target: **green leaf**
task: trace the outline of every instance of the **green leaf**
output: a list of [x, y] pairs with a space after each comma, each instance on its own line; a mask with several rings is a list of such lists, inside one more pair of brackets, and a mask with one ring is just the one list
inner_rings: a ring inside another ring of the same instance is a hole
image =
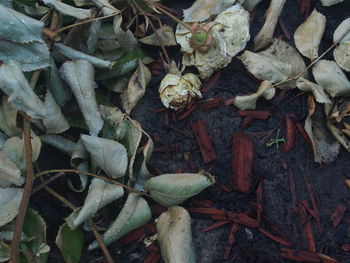
[[124, 146], [116, 141], [102, 138], [94, 137], [96, 136], [81, 135], [81, 139], [85, 147], [90, 154], [92, 158], [97, 164], [100, 167], [110, 176], [113, 178], [118, 178], [124, 176], [126, 172], [128, 164], [127, 152]]
[[[108, 245], [117, 240], [131, 231], [147, 223], [151, 218], [151, 211], [149, 206], [145, 199], [138, 195], [134, 193], [130, 193], [124, 205], [117, 218], [103, 235], [103, 240], [106, 245]], [[95, 241], [89, 245], [88, 249], [90, 250], [98, 248], [99, 246], [97, 241]]]
[[72, 6], [66, 4], [56, 0], [43, 0], [44, 3], [49, 6], [54, 8], [62, 14], [72, 16], [78, 19], [84, 19], [88, 18], [92, 16], [92, 14], [91, 10], [86, 9], [76, 8]]
[[0, 188], [0, 212], [1, 210], [0, 217], [0, 226], [2, 226], [8, 223], [14, 219], [17, 215], [21, 199], [22, 199], [23, 189], [19, 188], [9, 187], [5, 188]]
[[162, 204], [168, 206], [179, 204], [185, 200], [197, 194], [206, 188], [215, 183], [214, 178], [209, 174], [203, 171], [196, 174], [187, 173], [177, 174], [165, 174], [151, 178], [145, 184], [143, 189], [148, 190], [153, 199]]
[[101, 129], [103, 125], [103, 121], [99, 112], [95, 97], [94, 84], [94, 70], [92, 65], [89, 61], [80, 59], [70, 62], [66, 62], [61, 66], [60, 71], [61, 76], [67, 83], [71, 88], [78, 102], [80, 109], [89, 128], [90, 134], [97, 135]]
[[18, 62], [10, 60], [2, 64], [0, 68], [0, 89], [4, 91], [9, 97], [8, 101], [9, 101], [14, 108], [21, 110], [25, 112], [30, 116], [34, 118], [43, 118], [45, 115], [45, 107], [41, 100], [37, 96], [30, 87], [28, 82], [23, 73]]
[[62, 254], [65, 260], [65, 262], [70, 263], [78, 263], [80, 260], [83, 248], [84, 242], [84, 236], [83, 232], [81, 228], [78, 228], [74, 230], [71, 230], [65, 222], [59, 229], [58, 234], [56, 238], [56, 243]]
[[189, 214], [186, 209], [178, 206], [173, 206], [168, 209], [168, 211], [162, 213], [159, 218], [156, 226], [157, 230], [158, 243], [160, 247], [163, 259], [165, 262], [182, 263], [196, 263], [196, 257], [194, 248], [192, 240], [191, 225], [191, 219]]

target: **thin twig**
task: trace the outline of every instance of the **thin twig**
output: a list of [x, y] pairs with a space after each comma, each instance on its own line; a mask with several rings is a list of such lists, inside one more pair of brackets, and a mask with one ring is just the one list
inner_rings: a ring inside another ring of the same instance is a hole
[[33, 189], [31, 195], [32, 195], [40, 190], [49, 184], [63, 175], [65, 174], [63, 173], [57, 173], [57, 174], [51, 177], [45, 181], [41, 181], [43, 182], [34, 188]]
[[74, 211], [74, 210], [78, 208], [72, 203], [64, 197], [55, 191], [51, 188], [47, 186], [44, 186], [44, 189], [53, 196], [57, 199], [59, 200], [66, 205], [72, 210]]
[[23, 189], [23, 193], [19, 208], [19, 211], [17, 216], [16, 221], [13, 237], [11, 244], [11, 255], [12, 263], [19, 263], [19, 252], [20, 234], [21, 234], [25, 216], [27, 207], [29, 203], [33, 182], [32, 153], [30, 123], [30, 118], [27, 114], [23, 113], [23, 134], [24, 142], [25, 164], [25, 184]]
[[90, 218], [91, 229], [96, 238], [97, 242], [98, 242], [106, 258], [108, 263], [114, 263], [113, 259], [109, 251], [104, 243], [103, 238], [99, 232], [97, 230], [96, 226]]

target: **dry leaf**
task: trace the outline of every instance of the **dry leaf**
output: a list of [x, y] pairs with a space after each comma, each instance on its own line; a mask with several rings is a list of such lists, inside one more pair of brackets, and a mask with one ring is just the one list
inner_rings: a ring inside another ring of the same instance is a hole
[[329, 130], [330, 130], [333, 135], [342, 146], [349, 152], [350, 152], [350, 141], [344, 134], [341, 129], [340, 129], [334, 125], [332, 123], [329, 119], [327, 122], [327, 126]]
[[301, 77], [299, 78], [298, 78], [296, 83], [298, 88], [303, 91], [308, 91], [312, 92], [317, 102], [322, 103], [326, 103], [330, 104], [332, 103], [328, 96], [325, 92], [323, 87], [312, 82], [302, 77]]
[[334, 49], [333, 54], [335, 60], [339, 66], [343, 69], [347, 71], [350, 71], [350, 18], [348, 18], [343, 21], [337, 28], [334, 33], [333, 39], [335, 43], [337, 41], [340, 39], [340, 42], [338, 46]]
[[177, 45], [174, 34], [173, 30], [170, 26], [166, 25], [161, 26], [163, 27], [158, 28], [155, 32], [148, 36], [144, 37], [138, 41], [148, 45], [160, 46], [160, 44], [164, 45], [165, 46], [172, 46]]
[[321, 0], [322, 5], [325, 6], [329, 6], [339, 3], [343, 2], [343, 0]]
[[242, 5], [243, 5], [243, 6], [246, 10], [250, 12], [254, 10], [253, 9], [263, 0], [245, 0]]
[[265, 47], [272, 42], [275, 29], [278, 19], [286, 1], [287, 0], [271, 0], [270, 6], [266, 12], [265, 17], [265, 22], [263, 26], [257, 35], [255, 36], [254, 41], [254, 50], [258, 50], [263, 48]]
[[295, 32], [294, 36], [295, 44], [299, 52], [305, 56], [312, 60], [318, 57], [318, 51], [320, 42], [325, 30], [326, 24], [326, 17], [315, 9], [310, 15], [304, 23], [299, 26]]

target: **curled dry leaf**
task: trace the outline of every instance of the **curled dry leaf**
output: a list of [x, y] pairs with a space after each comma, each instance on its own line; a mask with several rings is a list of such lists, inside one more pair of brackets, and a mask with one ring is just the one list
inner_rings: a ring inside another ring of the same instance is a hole
[[210, 186], [215, 183], [214, 177], [207, 173], [202, 171], [197, 174], [191, 173], [165, 174], [153, 177], [145, 182], [144, 189], [148, 191], [153, 199], [162, 204], [167, 206], [176, 205], [181, 203], [185, 200], [197, 194], [206, 188]]
[[[150, 208], [146, 200], [139, 195], [134, 193], [129, 193], [128, 197], [123, 207], [115, 221], [111, 225], [108, 229], [103, 235], [103, 240], [106, 245], [108, 245], [117, 240], [126, 234], [135, 229], [147, 223], [152, 217]], [[88, 249], [90, 250], [98, 248], [99, 246], [97, 241], [95, 241], [89, 245]]]
[[258, 89], [257, 92], [250, 95], [236, 96], [234, 101], [234, 105], [241, 110], [251, 110], [256, 108], [256, 103], [259, 97], [263, 97], [268, 100], [272, 99], [275, 94], [275, 88], [273, 87], [271, 82], [267, 80], [266, 80], [261, 83], [261, 84]]
[[122, 104], [124, 109], [127, 114], [130, 114], [132, 110], [143, 96], [145, 94], [146, 88], [151, 79], [151, 73], [147, 67], [143, 64], [141, 60], [139, 60], [139, 65], [137, 69], [134, 73], [129, 81], [127, 88], [121, 96], [121, 98]]
[[242, 5], [243, 5], [243, 6], [246, 10], [250, 12], [254, 10], [253, 9], [263, 0], [245, 0]]
[[333, 97], [344, 95], [350, 95], [350, 81], [346, 77], [344, 73], [336, 63], [332, 61], [321, 59], [315, 65], [312, 70], [315, 79], [317, 83], [323, 87], [325, 91], [326, 91]]
[[159, 87], [159, 91], [161, 100], [164, 106], [171, 109], [178, 110], [185, 107], [191, 101], [195, 98], [201, 98], [201, 91], [200, 93], [201, 82], [199, 78], [195, 74], [191, 73], [187, 73], [183, 75], [184, 76], [168, 73], [162, 80]]
[[339, 3], [343, 2], [343, 0], [321, 0], [322, 5], [325, 6], [329, 6]]
[[44, 3], [49, 6], [54, 8], [62, 14], [72, 16], [78, 19], [84, 19], [88, 18], [92, 16], [92, 14], [91, 10], [86, 9], [76, 8], [72, 6], [66, 4], [62, 2], [55, 0], [43, 0]]
[[116, 36], [118, 40], [118, 42], [123, 49], [128, 52], [132, 52], [132, 50], [136, 47], [138, 42], [134, 35], [129, 29], [125, 31], [121, 28], [121, 24], [123, 19], [122, 16], [123, 15], [117, 15], [114, 17], [113, 24], [113, 29]]
[[327, 126], [329, 130], [330, 130], [333, 135], [342, 146], [349, 152], [350, 152], [350, 140], [344, 134], [342, 130], [337, 127], [329, 120], [327, 122]]
[[97, 178], [94, 178], [91, 182], [87, 196], [84, 202], [84, 204], [76, 218], [73, 221], [73, 227], [74, 229], [81, 224], [91, 217], [101, 208], [124, 195], [124, 191], [122, 187], [117, 185], [111, 184]]
[[254, 50], [258, 50], [263, 48], [265, 47], [272, 42], [275, 29], [278, 19], [286, 1], [287, 0], [271, 0], [270, 5], [265, 15], [265, 22], [263, 26], [257, 35], [255, 36], [254, 41]]
[[8, 187], [6, 188], [0, 188], [0, 212], [1, 210], [0, 217], [0, 226], [2, 226], [12, 221], [16, 216], [17, 215], [21, 199], [22, 199], [23, 189], [19, 188]]
[[22, 134], [22, 130], [17, 127], [17, 115], [18, 111], [14, 108], [11, 105], [8, 101], [8, 97], [6, 96], [2, 96], [2, 100], [0, 110], [0, 130], [4, 132], [7, 136], [13, 136], [20, 135]]
[[30, 116], [34, 118], [38, 118], [42, 119], [45, 115], [45, 109], [44, 105], [31, 88], [21, 69], [20, 65], [17, 61], [10, 60], [0, 66], [0, 89], [6, 93], [9, 96], [8, 100], [15, 109], [21, 110], [25, 112]]
[[25, 178], [21, 177], [21, 172], [17, 167], [4, 153], [0, 151], [0, 187], [7, 187], [11, 185], [12, 184], [19, 186], [23, 184], [24, 183], [24, 179]]
[[330, 104], [332, 103], [330, 99], [326, 93], [325, 94], [324, 88], [320, 85], [318, 85], [302, 77], [298, 78], [296, 83], [298, 88], [303, 91], [307, 91], [312, 92], [313, 95], [317, 102], [322, 103], [326, 103]]
[[299, 26], [295, 32], [294, 36], [295, 44], [299, 52], [308, 58], [312, 60], [318, 57], [318, 51], [320, 42], [325, 30], [326, 24], [326, 17], [315, 9], [306, 20], [304, 23]]
[[60, 71], [61, 76], [67, 83], [70, 87], [78, 102], [81, 111], [84, 117], [86, 123], [89, 128], [90, 134], [97, 135], [101, 129], [103, 125], [103, 121], [99, 112], [95, 96], [94, 85], [94, 69], [92, 65], [89, 61], [82, 59], [78, 59], [70, 62], [66, 62], [61, 66]]
[[[294, 47], [293, 47], [286, 42], [281, 40], [275, 39], [272, 45], [267, 49], [263, 51], [258, 53], [254, 53], [249, 51], [246, 51], [238, 58], [243, 62], [245, 66], [253, 75], [259, 79], [264, 80], [268, 80], [274, 84], [285, 80], [292, 76], [295, 76], [302, 73], [304, 78], [308, 76], [307, 72], [303, 73], [305, 71], [306, 67], [305, 63], [303, 59]], [[280, 88], [295, 88], [296, 84], [295, 81], [290, 81], [285, 83], [277, 86]]]
[[184, 55], [182, 63], [186, 66], [194, 66], [198, 68], [201, 78], [209, 77], [214, 71], [227, 66], [235, 55], [243, 49], [250, 38], [249, 29], [249, 13], [242, 8], [239, 4], [238, 4], [228, 8], [217, 16], [215, 20], [210, 24], [200, 24], [196, 26], [203, 27], [211, 25], [211, 27], [207, 35], [213, 38], [213, 44], [209, 49], [204, 52], [199, 50], [195, 50], [191, 47], [190, 43], [192, 36], [189, 30], [180, 25], [178, 25], [176, 32], [176, 40], [181, 47], [182, 52], [184, 52]]
[[168, 211], [162, 213], [158, 219], [157, 226], [157, 235], [163, 259], [167, 263], [169, 262], [174, 263], [196, 263], [196, 257], [192, 240], [191, 225], [191, 219], [189, 214], [186, 209], [178, 206], [173, 206], [168, 209]]
[[174, 33], [172, 27], [171, 27], [167, 25], [163, 25], [150, 35], [142, 38], [140, 41], [141, 42], [148, 45], [160, 46], [161, 44], [164, 46], [173, 46], [177, 44], [175, 38]]
[[338, 27], [335, 31], [333, 36], [334, 42], [339, 41], [340, 39], [339, 45], [334, 49], [333, 54], [335, 60], [339, 66], [343, 69], [347, 71], [350, 71], [350, 18], [348, 18], [343, 21]]
[[40, 138], [42, 142], [54, 147], [66, 154], [66, 155], [71, 156], [73, 152], [76, 147], [76, 143], [71, 140], [59, 135], [51, 135], [48, 134], [40, 136]]
[[81, 135], [81, 139], [86, 149], [90, 154], [92, 158], [97, 164], [101, 168], [110, 176], [113, 178], [118, 178], [124, 176], [127, 170], [128, 163], [127, 152], [124, 146], [116, 141], [102, 138], [94, 137], [96, 136]]

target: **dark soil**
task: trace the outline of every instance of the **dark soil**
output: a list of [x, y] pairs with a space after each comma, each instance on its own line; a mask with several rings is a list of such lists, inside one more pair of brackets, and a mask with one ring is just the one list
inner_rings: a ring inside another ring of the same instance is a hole
[[[155, 150], [149, 167], [156, 173], [194, 172], [203, 169], [215, 176], [216, 184], [185, 203], [185, 207], [191, 206], [195, 200], [209, 199], [215, 202], [214, 207], [235, 211], [245, 212], [255, 217], [255, 212], [252, 205], [256, 200], [254, 189], [261, 178], [264, 184], [264, 216], [285, 232], [295, 243], [293, 248], [307, 250], [307, 245], [298, 216], [293, 212], [290, 191], [289, 170], [284, 168], [285, 164], [290, 168], [296, 182], [297, 201], [310, 200], [304, 177], [308, 178], [317, 198], [322, 231], [319, 232], [314, 221], [312, 223], [318, 251], [336, 259], [342, 263], [350, 262], [350, 253], [342, 251], [341, 244], [350, 243], [350, 216], [348, 212], [337, 228], [333, 228], [330, 221], [331, 214], [338, 205], [350, 207], [349, 190], [343, 181], [349, 177], [347, 169], [350, 169], [349, 154], [342, 148], [337, 159], [330, 166], [321, 166], [313, 161], [313, 154], [310, 146], [301, 135], [297, 133], [295, 146], [288, 154], [275, 146], [266, 147], [266, 141], [275, 137], [279, 128], [282, 136], [285, 132], [284, 116], [289, 113], [294, 113], [299, 121], [304, 121], [306, 113], [306, 96], [300, 96], [288, 103], [300, 91], [291, 91], [286, 94], [286, 99], [281, 101], [276, 98], [270, 102], [262, 101], [258, 103], [258, 110], [273, 110], [274, 115], [265, 121], [256, 121], [244, 132], [252, 138], [254, 145], [255, 169], [254, 167], [252, 193], [247, 195], [234, 191], [228, 193], [217, 187], [222, 184], [232, 189], [232, 135], [241, 131], [240, 126], [242, 118], [237, 116], [236, 107], [223, 105], [208, 111], [197, 110], [184, 120], [174, 122], [172, 110], [159, 113], [152, 112], [162, 107], [158, 93], [159, 82], [163, 76], [155, 76], [147, 90], [145, 95], [131, 114], [154, 139]], [[281, 258], [279, 248], [284, 247], [268, 238], [255, 229], [241, 227], [235, 235], [236, 241], [232, 249], [229, 260], [222, 261], [224, 250], [231, 225], [227, 225], [208, 232], [203, 232], [199, 230], [216, 223], [207, 216], [191, 213], [194, 240], [199, 262], [205, 263], [224, 262], [246, 263], [251, 262], [266, 262], [271, 263], [292, 262]], [[227, 68], [221, 70], [220, 79], [214, 87], [203, 95], [203, 100], [220, 97], [227, 99], [239, 94], [245, 94], [256, 90], [259, 84], [248, 75], [242, 63], [238, 59], [234, 59]], [[170, 126], [191, 134], [189, 123], [204, 119], [217, 155], [217, 161], [206, 166], [203, 162], [196, 141], [180, 134], [164, 124], [168, 122]], [[68, 210], [52, 198], [41, 192], [32, 197], [34, 202], [48, 224], [48, 238], [52, 242], [63, 217], [68, 214]], [[322, 41], [321, 52], [331, 44], [334, 30], [342, 20], [350, 16], [350, 1], [327, 8], [322, 7], [318, 1], [313, 1], [313, 5], [327, 17], [327, 29]], [[116, 262], [141, 262], [147, 254], [142, 244], [124, 247], [117, 244], [110, 247]], [[300, 14], [298, 1], [288, 0], [281, 17], [292, 36], [297, 27], [305, 20], [305, 16]], [[45, 147], [41, 155], [40, 166], [45, 167], [44, 163], [54, 162], [53, 166], [57, 168], [67, 167], [67, 159], [50, 160], [51, 156], [62, 156], [51, 148]], [[252, 39], [262, 26], [264, 14], [268, 7], [269, 1], [263, 1], [256, 10], [256, 14], [251, 26]], [[180, 10], [189, 7], [192, 1], [165, 1], [164, 5]], [[102, 256], [99, 251], [84, 256], [81, 262], [93, 262]], [[65, 192], [65, 196], [74, 203], [82, 204], [83, 200], [81, 195]], [[167, 146], [174, 146], [178, 145], [178, 151], [160, 151]], [[60, 256], [53, 253], [49, 262], [61, 262]], [[170, 55], [178, 58], [178, 49], [170, 48]], [[189, 155], [196, 166], [192, 168], [186, 160]], [[275, 36], [282, 35], [281, 28], [277, 26]], [[63, 190], [65, 187], [65, 179], [61, 180]], [[52, 250], [56, 251], [55, 246], [51, 243]], [[251, 40], [247, 48], [251, 49]], [[124, 253], [118, 256], [119, 250]], [[158, 55], [153, 50], [149, 52]], [[331, 54], [326, 56], [331, 59]]]

